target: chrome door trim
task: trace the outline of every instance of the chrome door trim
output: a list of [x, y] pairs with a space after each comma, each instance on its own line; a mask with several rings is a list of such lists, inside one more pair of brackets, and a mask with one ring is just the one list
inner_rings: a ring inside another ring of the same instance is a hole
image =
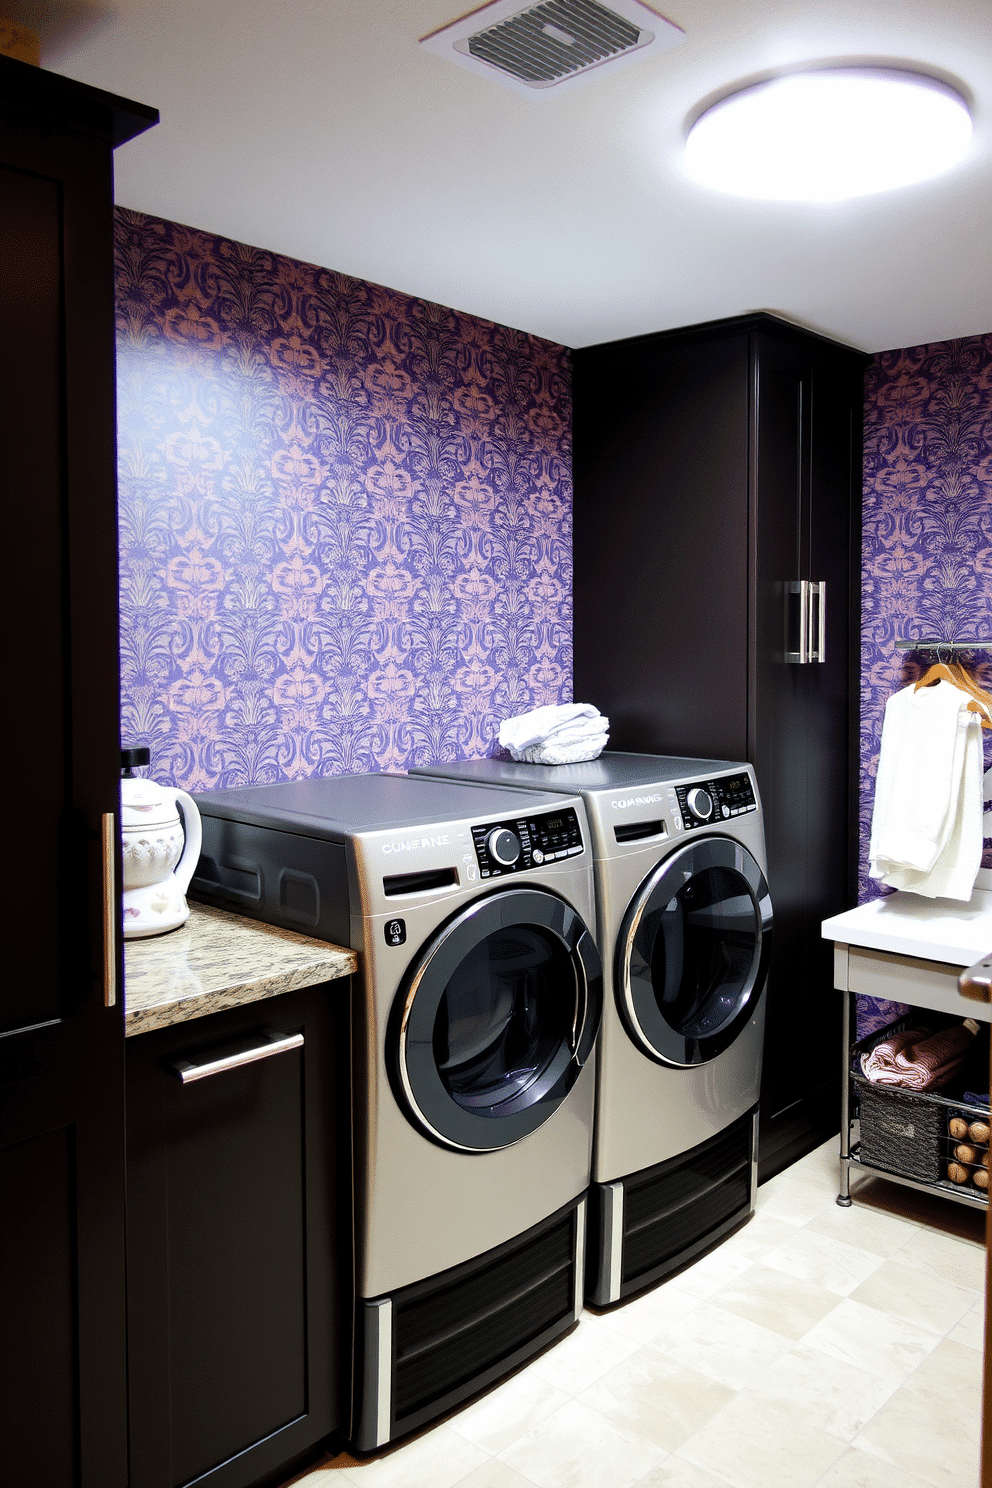
[[[677, 870], [680, 860], [691, 857], [707, 844], [721, 843], [732, 849], [735, 869], [744, 879], [752, 898], [758, 930], [758, 947], [771, 928], [771, 914], [766, 921], [745, 871], [750, 865], [767, 888], [764, 872], [751, 852], [738, 840], [719, 834], [713, 834], [686, 841], [672, 853], [661, 859], [640, 885], [627, 911], [630, 920], [628, 932], [619, 949], [619, 973], [616, 977], [618, 995], [622, 1000], [622, 1011], [640, 1051], [670, 1068], [684, 1068], [657, 1049], [638, 1018], [630, 987], [630, 967], [634, 944], [644, 913], [660, 882], [673, 870]], [[755, 966], [755, 979], [762, 963], [759, 953]], [[695, 870], [685, 877], [694, 877]]]
[[[437, 955], [452, 935], [489, 905], [499, 899], [518, 895], [543, 897], [562, 905], [582, 928], [573, 947], [551, 926], [538, 926], [555, 937], [566, 952], [576, 979], [576, 1013], [571, 1026], [571, 1062], [583, 1067], [592, 1052], [596, 1029], [589, 1029], [593, 1006], [589, 983], [590, 967], [599, 965], [598, 956], [587, 927], [576, 909], [567, 901], [543, 888], [529, 886], [502, 889], [479, 899], [457, 914], [431, 939], [403, 995], [403, 1004], [397, 1032], [397, 1068], [403, 1095], [423, 1129], [441, 1145], [456, 1151], [475, 1154], [508, 1149], [532, 1133], [526, 1133], [497, 1147], [481, 1147], [465, 1144], [438, 1130], [425, 1112], [415, 1094], [409, 1072], [407, 1052], [410, 1020], [419, 990]], [[532, 923], [521, 918], [520, 924]]]

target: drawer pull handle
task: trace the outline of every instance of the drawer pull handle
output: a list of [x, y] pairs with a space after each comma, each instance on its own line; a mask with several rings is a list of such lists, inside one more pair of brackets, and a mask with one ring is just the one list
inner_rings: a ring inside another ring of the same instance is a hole
[[117, 833], [114, 813], [107, 813], [102, 815], [102, 868], [103, 970], [103, 1004], [108, 1008], [115, 1006], [117, 999], [117, 931], [119, 908], [116, 890], [115, 859]]
[[264, 1041], [198, 1062], [181, 1059], [173, 1061], [169, 1066], [184, 1084], [193, 1082], [280, 1054], [304, 1045], [304, 1037], [302, 1033], [287, 1035], [272, 1033], [263, 1036]]

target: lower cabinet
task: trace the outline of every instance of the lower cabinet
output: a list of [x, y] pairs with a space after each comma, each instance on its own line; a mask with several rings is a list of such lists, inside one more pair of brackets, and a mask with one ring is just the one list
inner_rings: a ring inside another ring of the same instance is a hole
[[173, 1488], [197, 1482], [215, 1488], [249, 1488], [288, 1476], [324, 1438], [348, 1425], [352, 1315], [350, 1124], [348, 1112], [349, 984], [339, 981], [134, 1037], [127, 1042], [129, 1422], [131, 1488]]

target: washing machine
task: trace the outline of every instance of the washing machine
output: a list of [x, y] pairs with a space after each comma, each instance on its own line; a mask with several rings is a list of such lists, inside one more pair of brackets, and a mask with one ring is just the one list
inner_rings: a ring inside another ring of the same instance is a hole
[[602, 1010], [602, 969], [594, 938], [595, 904], [589, 829], [582, 798], [387, 775], [362, 775], [199, 794], [203, 851], [192, 889], [203, 900], [351, 947], [360, 955], [353, 1018], [356, 1293], [356, 1359], [351, 1441], [363, 1452], [420, 1427], [489, 1384], [571, 1328], [582, 1306], [586, 1194], [590, 1178], [595, 1081], [593, 1052]]
[[737, 1227], [753, 1213], [757, 1179], [757, 1115], [772, 915], [767, 885], [762, 810], [753, 770], [744, 763], [606, 752], [592, 762], [550, 767], [492, 759], [431, 767], [424, 775], [510, 789], [558, 790], [584, 799], [594, 846], [599, 937], [604, 964], [604, 1016], [598, 1051], [598, 1084], [587, 1259], [587, 1297], [605, 1307], [663, 1279]]

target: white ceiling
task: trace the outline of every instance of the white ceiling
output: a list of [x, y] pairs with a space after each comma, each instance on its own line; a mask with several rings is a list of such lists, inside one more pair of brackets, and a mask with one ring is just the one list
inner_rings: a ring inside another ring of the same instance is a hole
[[[39, 31], [45, 67], [160, 108], [162, 123], [117, 153], [118, 202], [422, 296], [574, 347], [758, 309], [771, 310], [870, 352], [992, 330], [992, 14], [989, 0], [663, 0], [655, 6], [687, 33], [683, 45], [535, 102], [425, 52], [418, 39], [473, 7], [469, 0], [13, 0], [3, 8]], [[965, 165], [935, 182], [858, 202], [818, 206], [747, 202], [709, 195], [679, 174], [686, 118], [704, 98], [773, 67], [840, 57], [880, 59], [929, 69], [961, 85], [973, 105], [974, 139]]]

